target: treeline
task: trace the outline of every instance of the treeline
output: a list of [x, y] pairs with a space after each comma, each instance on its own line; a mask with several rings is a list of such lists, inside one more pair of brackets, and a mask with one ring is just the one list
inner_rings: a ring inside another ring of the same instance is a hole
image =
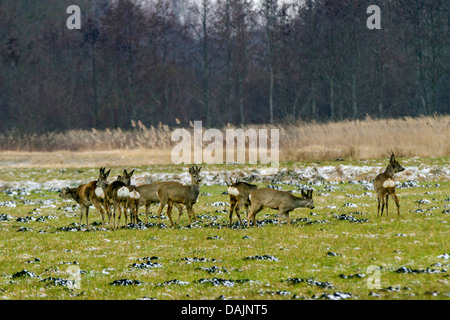
[[[187, 126], [191, 120], [203, 120], [206, 127], [222, 127], [229, 123], [235, 125], [313, 120], [322, 121], [364, 118], [368, 115], [381, 118], [449, 113], [450, 69], [449, 0], [397, 0], [393, 1], [359, 0], [296, 0], [287, 2], [279, 0], [206, 0], [188, 1], [74, 0], [54, 1], [0, 0], [0, 131], [19, 135], [81, 129], [130, 128], [139, 121], [148, 126], [164, 123], [173, 126]], [[70, 30], [66, 27], [67, 7], [76, 4], [82, 9], [81, 30]], [[365, 24], [370, 15], [365, 11], [373, 3], [381, 8], [381, 29], [369, 30]]]

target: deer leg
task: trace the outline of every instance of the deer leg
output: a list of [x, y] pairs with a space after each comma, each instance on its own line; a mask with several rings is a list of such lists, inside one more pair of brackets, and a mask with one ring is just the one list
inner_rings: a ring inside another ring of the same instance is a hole
[[172, 227], [174, 227], [174, 224], [172, 219], [171, 212], [173, 207], [173, 203], [174, 202], [170, 201], [168, 203], [167, 215], [171, 224]]
[[89, 226], [88, 218], [89, 212], [89, 207], [86, 207], [86, 222], [88, 228]]
[[80, 207], [80, 215], [79, 224], [81, 228], [82, 217], [85, 211], [85, 207], [86, 206], [82, 205]]
[[253, 213], [253, 212], [251, 209], [249, 213], [248, 212], [247, 222], [247, 226], [249, 229], [250, 225], [250, 218], [252, 217]]
[[237, 217], [238, 217], [239, 221], [239, 222], [242, 226], [244, 223], [242, 222], [241, 215], [241, 209], [244, 205], [246, 209], [246, 212], [248, 212], [248, 207], [245, 203], [239, 202], [235, 209]]
[[232, 225], [232, 221], [233, 211], [235, 210], [237, 203], [235, 198], [234, 197], [230, 197], [230, 206], [229, 219], [230, 223], [229, 224], [230, 228]]
[[377, 217], [379, 217], [380, 209], [380, 202], [381, 204], [380, 199], [378, 195], [377, 200], [377, 205], [378, 203], [377, 212]]
[[386, 214], [387, 218], [389, 216], [388, 211], [388, 205], [389, 193], [387, 193], [386, 196], [385, 204], [386, 208]]
[[[245, 212], [248, 218], [249, 209], [249, 206], [247, 202], [245, 205]], [[240, 216], [240, 214], [238, 217], [242, 226], [244, 226], [244, 224]]]
[[135, 203], [134, 212], [134, 220], [137, 225], [138, 222], [139, 206], [140, 204], [139, 205], [139, 201], [138, 199]]
[[115, 226], [115, 219], [116, 211], [114, 206], [110, 204], [109, 203], [109, 207], [111, 211], [111, 219], [112, 217], [111, 229], [114, 230]]
[[237, 216], [239, 220], [241, 225], [243, 225], [243, 222], [240, 215], [240, 210], [244, 205], [246, 208], [247, 216], [248, 214], [248, 204], [247, 206], [246, 201], [239, 201], [236, 207], [235, 206], [235, 211]]
[[250, 208], [250, 210], [247, 215], [247, 225], [248, 229], [250, 226], [250, 220], [253, 220], [253, 225], [255, 225], [255, 216], [258, 209], [258, 208], [254, 207], [256, 206], [251, 205]]
[[137, 223], [136, 221], [137, 217], [136, 204], [134, 203], [130, 203], [129, 205], [130, 215], [130, 219], [132, 224], [136, 224]]
[[250, 211], [248, 215], [247, 227], [249, 227], [250, 223], [250, 220], [252, 220], [254, 226], [256, 226], [256, 214], [262, 210], [262, 207], [258, 208], [253, 208], [255, 209], [250, 208]]
[[[123, 207], [124, 219], [125, 219], [124, 223], [125, 222], [124, 226], [127, 226], [127, 222], [128, 214], [127, 216], [128, 210], [128, 206], [125, 204]], [[131, 216], [130, 217], [131, 219]]]
[[176, 223], [180, 224], [180, 221], [183, 210], [183, 207], [178, 203], [174, 203], [174, 204], [177, 209], [179, 213], [178, 218], [178, 222]]
[[195, 212], [193, 208], [193, 205], [191, 205], [191, 214], [195, 222], [197, 219], [197, 218], [195, 214]]
[[191, 215], [193, 214], [192, 205], [190, 204], [186, 204], [186, 208], [188, 215], [189, 222], [188, 225], [189, 227], [191, 224]]
[[285, 210], [283, 209], [279, 209], [278, 220], [277, 226], [278, 225], [279, 227], [282, 218], [285, 214]]
[[162, 211], [166, 204], [166, 202], [161, 201], [160, 206], [158, 210], [158, 223], [161, 224], [161, 215]]
[[108, 225], [112, 224], [111, 223], [111, 214], [109, 205], [105, 200], [104, 206], [106, 213], [108, 217]]
[[287, 219], [287, 221], [288, 225], [292, 224], [290, 222], [290, 211], [286, 211], [288, 212], [284, 212], [286, 213], [284, 214]]
[[193, 218], [194, 216], [194, 221], [196, 221], [197, 220], [193, 206], [192, 204], [191, 207], [191, 211]]
[[385, 199], [383, 196], [381, 199], [381, 216], [382, 218], [385, 204]]
[[126, 203], [127, 210], [129, 213], [130, 219], [130, 223], [133, 224], [134, 218], [134, 204], [131, 202], [133, 201], [127, 200], [127, 205]]
[[148, 225], [148, 220], [149, 210], [150, 204], [147, 204], [146, 202], [145, 207], [146, 222]]
[[122, 212], [120, 204], [117, 200], [114, 200], [114, 202], [115, 212], [117, 209], [118, 214], [117, 215], [117, 221], [115, 227], [117, 229], [119, 228], [121, 216], [122, 214]]
[[400, 207], [398, 198], [396, 194], [394, 193], [392, 194], [391, 195], [396, 205], [397, 209], [398, 217], [400, 216]]

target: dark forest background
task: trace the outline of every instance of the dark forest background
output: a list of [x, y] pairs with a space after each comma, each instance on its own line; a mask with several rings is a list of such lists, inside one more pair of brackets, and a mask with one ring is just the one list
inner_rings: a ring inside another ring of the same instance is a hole
[[[293, 123], [299, 120], [333, 121], [371, 117], [381, 118], [441, 114], [450, 114], [449, 98], [450, 88], [450, 44], [449, 25], [450, 1], [400, 0], [391, 1], [309, 0], [288, 2], [272, 0], [257, 2], [248, 0], [186, 1], [77, 0], [66, 1], [44, 0], [0, 0], [0, 132], [37, 133], [78, 129], [130, 128], [139, 121], [148, 126], [163, 123], [172, 126], [185, 126], [192, 120], [203, 120], [206, 127], [222, 127], [229, 123], [235, 125], [282, 122]], [[366, 27], [367, 7], [373, 3], [381, 8], [381, 30], [370, 30]], [[67, 7], [73, 4], [81, 7], [81, 30], [70, 30], [66, 28]]]

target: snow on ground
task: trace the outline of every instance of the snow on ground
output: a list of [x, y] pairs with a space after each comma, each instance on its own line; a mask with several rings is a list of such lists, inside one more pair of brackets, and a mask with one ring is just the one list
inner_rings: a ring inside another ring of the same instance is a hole
[[[337, 166], [305, 166], [285, 168], [257, 168], [239, 169], [231, 171], [212, 171], [204, 170], [200, 173], [203, 179], [202, 184], [210, 186], [215, 184], [224, 185], [226, 179], [232, 178], [255, 183], [286, 183], [290, 184], [295, 183], [343, 181], [361, 180], [372, 181], [376, 175], [384, 171], [384, 167], [380, 166], [362, 166], [341, 165]], [[450, 166], [445, 165], [443, 166], [433, 166], [405, 167], [405, 171], [396, 174], [395, 179], [399, 181], [407, 181], [411, 180], [426, 181], [450, 181]], [[58, 190], [70, 185], [72, 187], [89, 181], [52, 179], [44, 182], [29, 181], [25, 180], [10, 182], [0, 181], [0, 188], [4, 187], [12, 189], [39, 190]], [[178, 181], [184, 184], [190, 184], [190, 176], [187, 169], [184, 173], [155, 173], [149, 172], [139, 173], [135, 173], [132, 179], [132, 184], [139, 185], [156, 181]]]

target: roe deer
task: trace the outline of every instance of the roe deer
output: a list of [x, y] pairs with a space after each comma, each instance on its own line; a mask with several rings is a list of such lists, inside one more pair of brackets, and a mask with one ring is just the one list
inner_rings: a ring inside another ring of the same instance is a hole
[[80, 185], [78, 188], [66, 188], [61, 191], [60, 196], [64, 198], [72, 197], [80, 206], [80, 220], [79, 224], [81, 224], [83, 213], [85, 213], [86, 217], [86, 223], [89, 227], [88, 217], [90, 205], [93, 205], [102, 216], [102, 223], [104, 226], [104, 211], [102, 206], [104, 203], [104, 191], [107, 185], [107, 179], [110, 173], [111, 169], [106, 172], [104, 167], [101, 166], [98, 180], [89, 182], [89, 183]]
[[159, 224], [161, 220], [161, 213], [165, 205], [168, 204], [167, 214], [171, 223], [172, 228], [174, 225], [171, 215], [172, 206], [176, 203], [180, 203], [185, 205], [189, 219], [189, 226], [191, 223], [191, 215], [196, 219], [195, 212], [194, 214], [193, 206], [196, 202], [200, 191], [200, 186], [201, 180], [200, 173], [201, 167], [195, 166], [191, 166], [189, 170], [191, 177], [191, 186], [186, 186], [177, 182], [167, 182], [161, 185], [157, 192], [160, 203], [160, 206], [158, 210]]
[[[163, 182], [159, 181], [148, 184], [141, 185], [137, 187], [137, 191], [140, 195], [139, 201], [135, 210], [138, 211], [140, 205], [145, 205], [146, 223], [148, 223], [149, 208], [151, 204], [159, 203], [159, 199], [157, 193], [158, 189], [164, 184], [170, 183], [172, 182]], [[177, 208], [179, 212], [178, 223], [180, 222], [180, 218], [182, 214], [183, 209], [180, 203], [173, 203]]]
[[235, 211], [241, 225], [244, 225], [240, 216], [240, 209], [245, 205], [245, 210], [248, 217], [248, 210], [250, 203], [249, 196], [251, 192], [257, 189], [258, 186], [244, 182], [233, 182], [230, 178], [230, 183], [226, 181], [228, 188], [227, 190], [230, 197], [230, 210], [229, 214], [230, 228], [232, 225], [232, 221], [233, 211]]
[[305, 207], [313, 209], [314, 207], [312, 196], [312, 190], [309, 190], [305, 193], [302, 189], [302, 198], [295, 196], [289, 192], [266, 188], [264, 189], [258, 189], [252, 192], [249, 197], [251, 203], [247, 223], [248, 228], [250, 225], [250, 220], [252, 220], [255, 226], [255, 218], [256, 214], [266, 207], [279, 210], [278, 221], [278, 225], [280, 225], [282, 215], [286, 215], [288, 219], [288, 224], [290, 224], [289, 212], [300, 207]]
[[384, 172], [376, 176], [373, 183], [374, 185], [374, 189], [377, 195], [378, 204], [377, 217], [379, 216], [380, 206], [381, 203], [381, 217], [383, 214], [384, 207], [386, 204], [386, 214], [388, 217], [388, 199], [390, 194], [397, 207], [398, 218], [400, 215], [400, 207], [399, 202], [397, 196], [395, 192], [395, 182], [393, 178], [394, 174], [399, 172], [404, 171], [404, 169], [395, 158], [394, 152], [391, 155], [388, 166]]
[[129, 210], [131, 223], [137, 223], [139, 219], [138, 218], [138, 213], [140, 197], [141, 197], [136, 185], [131, 185], [127, 187], [129, 192], [128, 191], [128, 196], [126, 202], [124, 211], [125, 210]]
[[[113, 229], [118, 228], [122, 212], [122, 207], [124, 207], [125, 221], [125, 227], [127, 223], [126, 204], [128, 199], [129, 191], [127, 187], [131, 185], [131, 177], [135, 170], [133, 170], [129, 173], [124, 168], [123, 176], [119, 176], [117, 180], [108, 185], [105, 191], [105, 199], [108, 211], [110, 212], [110, 206], [113, 205]], [[116, 213], [118, 213], [117, 216], [117, 223], [116, 220]]]

